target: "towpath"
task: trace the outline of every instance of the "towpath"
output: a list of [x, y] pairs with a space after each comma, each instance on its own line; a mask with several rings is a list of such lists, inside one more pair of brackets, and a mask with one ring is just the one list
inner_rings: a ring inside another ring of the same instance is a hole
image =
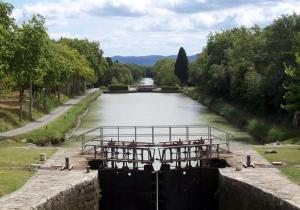
[[46, 125], [67, 111], [76, 104], [82, 99], [100, 89], [96, 88], [93, 88], [86, 91], [86, 93], [80, 96], [78, 96], [68, 101], [61, 106], [52, 111], [48, 114], [45, 115], [41, 118], [24, 126], [15, 129], [0, 133], [0, 139], [2, 138], [11, 137], [24, 133], [31, 131]]

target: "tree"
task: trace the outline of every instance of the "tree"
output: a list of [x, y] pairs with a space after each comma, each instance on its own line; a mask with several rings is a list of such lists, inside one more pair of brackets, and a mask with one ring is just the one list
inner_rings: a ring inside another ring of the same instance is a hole
[[15, 45], [14, 47], [15, 42], [14, 37], [15, 39], [14, 32], [15, 27], [14, 20], [10, 17], [12, 13], [13, 7], [11, 4], [0, 2], [0, 41], [1, 45], [0, 50], [0, 79], [4, 77], [4, 73], [8, 71], [11, 60], [13, 58]]
[[174, 70], [175, 62], [173, 59], [169, 59], [165, 58], [166, 59], [161, 59], [156, 62], [153, 67], [153, 77], [155, 84], [160, 85], [175, 86], [179, 84], [179, 83], [178, 79], [174, 73]]
[[294, 124], [295, 127], [298, 127], [298, 119], [295, 119], [295, 118], [299, 118], [297, 116], [300, 110], [300, 53], [296, 53], [296, 59], [297, 67], [290, 66], [286, 66], [285, 69], [285, 73], [288, 78], [288, 80], [284, 83], [284, 87], [286, 91], [284, 98], [286, 100], [286, 104], [281, 106], [286, 110], [294, 113]]
[[23, 24], [20, 30], [19, 44], [20, 44], [23, 67], [25, 71], [24, 75], [26, 78], [29, 85], [29, 118], [32, 119], [33, 97], [33, 84], [41, 81], [43, 72], [39, 68], [40, 61], [45, 51], [46, 46], [48, 38], [48, 33], [47, 35], [46, 29], [44, 25], [45, 24], [45, 20], [42, 16], [38, 15], [32, 17], [32, 19], [27, 22], [23, 23]]
[[174, 72], [177, 77], [180, 81], [182, 86], [186, 85], [188, 81], [188, 59], [185, 51], [183, 47], [182, 46], [179, 50], [175, 64], [175, 67]]

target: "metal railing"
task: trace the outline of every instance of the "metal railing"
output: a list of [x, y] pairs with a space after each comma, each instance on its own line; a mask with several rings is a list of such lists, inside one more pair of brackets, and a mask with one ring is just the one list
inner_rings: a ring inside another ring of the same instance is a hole
[[208, 125], [169, 125], [167, 126], [102, 126], [91, 130], [81, 134], [77, 137], [82, 141], [82, 152], [92, 149], [96, 146], [96, 147], [100, 147], [106, 142], [110, 141], [125, 142], [144, 143], [158, 144], [159, 142], [186, 141], [193, 140], [208, 139], [210, 144], [214, 142], [218, 141], [220, 145], [224, 145], [229, 152], [229, 141], [233, 135], [221, 129]]

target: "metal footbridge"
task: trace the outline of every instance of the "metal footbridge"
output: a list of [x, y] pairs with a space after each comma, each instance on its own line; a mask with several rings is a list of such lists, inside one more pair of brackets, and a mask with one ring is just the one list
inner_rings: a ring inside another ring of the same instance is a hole
[[161, 165], [168, 165], [177, 168], [192, 166], [197, 166], [204, 167], [209, 165], [212, 160], [221, 158], [230, 152], [229, 142], [233, 135], [223, 130], [209, 125], [173, 125], [171, 126], [102, 126], [86, 132], [78, 136], [82, 143], [82, 153], [91, 155], [91, 161], [97, 162], [99, 168], [109, 167], [114, 168], [128, 168], [137, 169], [151, 165], [156, 162], [161, 163]]

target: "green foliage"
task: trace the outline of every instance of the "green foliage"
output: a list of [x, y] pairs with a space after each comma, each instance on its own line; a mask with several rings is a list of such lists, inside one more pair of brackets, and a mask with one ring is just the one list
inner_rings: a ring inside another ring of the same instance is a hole
[[189, 65], [190, 69], [190, 76], [189, 81], [192, 85], [196, 85], [199, 89], [206, 94], [214, 97], [223, 99], [231, 104], [236, 104], [243, 107], [246, 112], [255, 112], [262, 116], [270, 116], [279, 115], [284, 116], [284, 121], [292, 117], [285, 110], [292, 112], [300, 109], [300, 81], [299, 67], [300, 63], [300, 15], [293, 14], [284, 16], [277, 19], [270, 25], [264, 28], [256, 26], [250, 28], [242, 27], [230, 29], [215, 33], [211, 33], [208, 37], [207, 45], [198, 56], [196, 61]]
[[110, 91], [127, 91], [128, 89], [128, 85], [116, 84], [114, 85], [109, 85], [108, 88]]
[[268, 131], [267, 138], [269, 142], [280, 141], [286, 140], [288, 137], [286, 132], [285, 132], [281, 129], [277, 127], [274, 127], [272, 128]]
[[0, 1], [0, 41], [1, 45], [0, 50], [0, 80], [4, 77], [4, 73], [10, 73], [12, 72], [8, 72], [11, 60], [12, 60], [14, 55], [15, 39], [14, 41], [15, 37], [14, 31], [15, 25], [13, 20], [11, 17], [13, 6], [10, 4]]
[[291, 67], [293, 66], [287, 67], [286, 65], [285, 69], [285, 73], [288, 78], [289, 79], [285, 82], [284, 87], [286, 90], [286, 94], [285, 92], [284, 98], [288, 104], [281, 106], [285, 109], [292, 112], [299, 111], [300, 109], [300, 52], [296, 52], [296, 57], [297, 67]]
[[188, 66], [189, 68], [188, 59], [185, 50], [182, 46], [179, 50], [175, 64], [174, 72], [177, 77], [180, 81], [182, 85], [187, 85], [188, 79]]
[[178, 91], [179, 89], [179, 87], [177, 86], [161, 86], [161, 90], [164, 91]]
[[132, 64], [113, 63], [108, 69], [109, 80], [109, 84], [132, 84], [136, 82], [141, 79], [144, 75], [144, 71], [145, 71], [144, 67], [139, 66]]
[[179, 81], [174, 73], [174, 69], [175, 61], [172, 59], [160, 59], [154, 64], [153, 69], [153, 77], [155, 84], [163, 86], [175, 86], [179, 84]]
[[266, 140], [267, 135], [270, 128], [263, 122], [256, 119], [251, 119], [248, 123], [247, 130], [249, 133], [259, 140], [263, 142], [267, 141]]

